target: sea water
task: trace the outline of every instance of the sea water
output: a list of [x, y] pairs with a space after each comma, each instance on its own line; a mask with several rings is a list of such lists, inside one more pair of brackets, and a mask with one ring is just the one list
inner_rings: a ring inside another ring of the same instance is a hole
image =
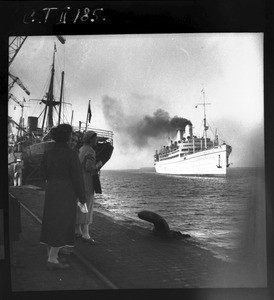
[[200, 246], [209, 250], [221, 259], [234, 261], [243, 250], [246, 240], [254, 237], [247, 237], [250, 233], [250, 228], [257, 227], [256, 214], [258, 207], [262, 207], [265, 200], [263, 196], [264, 183], [263, 170], [259, 168], [229, 168], [226, 177], [201, 177], [158, 174], [152, 169], [126, 170], [102, 170], [100, 175], [103, 195], [96, 195], [96, 204], [98, 208], [108, 211], [114, 216], [121, 218], [129, 218], [139, 224], [153, 225], [139, 219], [137, 213], [143, 210], [148, 210], [159, 214], [168, 222], [170, 229], [180, 231], [184, 234], [189, 234], [193, 242]]

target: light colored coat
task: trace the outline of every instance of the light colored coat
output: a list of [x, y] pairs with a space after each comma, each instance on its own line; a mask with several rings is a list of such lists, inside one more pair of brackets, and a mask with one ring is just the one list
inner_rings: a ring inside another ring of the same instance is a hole
[[76, 224], [91, 224], [93, 220], [94, 193], [94, 188], [93, 175], [95, 175], [98, 171], [96, 167], [96, 154], [93, 148], [88, 144], [84, 143], [82, 147], [79, 150], [79, 157], [82, 169], [84, 181], [85, 191], [86, 198], [87, 200], [86, 204], [88, 209], [88, 213], [82, 213], [79, 208], [79, 206], [77, 209]]

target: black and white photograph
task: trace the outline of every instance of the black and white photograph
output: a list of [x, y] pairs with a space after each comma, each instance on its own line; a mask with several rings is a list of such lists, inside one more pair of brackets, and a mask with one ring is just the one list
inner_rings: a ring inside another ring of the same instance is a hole
[[[102, 34], [63, 34], [58, 31], [50, 34], [12, 35], [8, 36], [8, 99], [7, 110], [8, 194], [10, 238], [9, 252], [11, 292], [134, 290], [223, 289], [268, 288], [266, 177], [265, 170], [264, 49], [264, 32], [165, 32]], [[90, 11], [77, 10], [73, 19], [75, 23], [91, 16]], [[103, 7], [93, 11], [91, 23], [103, 17]], [[36, 22], [34, 10], [24, 15], [24, 22]], [[70, 16], [68, 9], [59, 20], [63, 22]], [[44, 22], [54, 12], [48, 9]]]

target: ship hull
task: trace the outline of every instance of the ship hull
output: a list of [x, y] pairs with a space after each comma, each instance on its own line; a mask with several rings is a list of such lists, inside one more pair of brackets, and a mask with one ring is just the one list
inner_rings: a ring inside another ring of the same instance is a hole
[[[23, 160], [24, 164], [23, 173], [23, 179], [26, 181], [38, 180], [42, 179], [40, 172], [40, 167], [43, 155], [47, 151], [48, 151], [54, 147], [55, 142], [51, 140], [52, 141], [47, 141], [30, 145], [25, 148], [23, 154]], [[96, 161], [102, 161], [103, 165], [110, 159], [114, 148], [109, 142], [99, 142], [95, 148], [96, 156]]]
[[24, 164], [23, 173], [23, 179], [24, 181], [37, 180], [42, 179], [41, 175], [40, 174], [40, 166], [43, 155], [46, 151], [50, 150], [54, 146], [55, 142], [53, 141], [45, 141], [47, 142], [43, 142], [30, 145], [25, 147], [23, 153], [23, 160]]
[[228, 158], [231, 151], [231, 147], [227, 145], [221, 145], [208, 150], [205, 150], [194, 153], [176, 157], [155, 162], [154, 166], [157, 173], [168, 174], [186, 175], [215, 176], [226, 176], [227, 172], [228, 162]]

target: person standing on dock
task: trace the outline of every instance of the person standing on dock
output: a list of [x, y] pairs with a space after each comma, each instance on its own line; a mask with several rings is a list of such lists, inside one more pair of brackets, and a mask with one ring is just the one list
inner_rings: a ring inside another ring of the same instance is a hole
[[94, 185], [93, 175], [97, 174], [102, 166], [102, 162], [100, 161], [96, 163], [96, 154], [94, 148], [97, 144], [97, 136], [96, 132], [92, 131], [86, 131], [83, 137], [83, 145], [79, 151], [79, 157], [82, 168], [83, 176], [84, 177], [85, 191], [87, 202], [86, 201], [88, 213], [81, 212], [79, 208], [77, 208], [76, 225], [75, 233], [77, 238], [82, 238], [82, 241], [86, 242], [90, 244], [97, 244], [90, 236], [89, 229], [89, 225], [92, 224], [93, 218], [94, 194], [95, 190]]
[[64, 269], [70, 266], [59, 261], [58, 256], [59, 250], [64, 247], [73, 247], [75, 243], [75, 228], [77, 200], [84, 205], [86, 201], [84, 183], [80, 162], [77, 153], [69, 147], [68, 143], [72, 134], [72, 127], [67, 124], [61, 124], [51, 130], [51, 134], [55, 142], [53, 148], [44, 153], [41, 165], [41, 174], [46, 180], [45, 198], [42, 227], [40, 239], [40, 243], [48, 245], [48, 260], [47, 265], [49, 269]]
[[21, 186], [22, 184], [22, 171], [23, 167], [22, 162], [20, 158], [18, 158], [17, 157], [16, 162], [14, 165], [14, 186]]

